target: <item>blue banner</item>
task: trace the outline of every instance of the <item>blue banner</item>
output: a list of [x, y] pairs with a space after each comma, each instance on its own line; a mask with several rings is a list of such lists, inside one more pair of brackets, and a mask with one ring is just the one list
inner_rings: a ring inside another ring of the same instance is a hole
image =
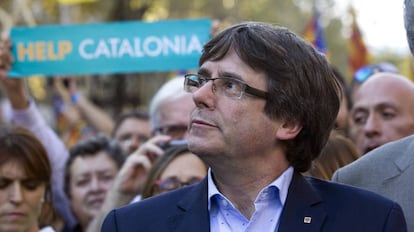
[[185, 20], [170, 20], [151, 22], [134, 21], [118, 23], [71, 25], [56, 25], [32, 27], [16, 27], [11, 30], [12, 52], [15, 61], [9, 73], [10, 76], [19, 77], [33, 75], [66, 75], [99, 74], [140, 72], [155, 72], [185, 70], [198, 68], [198, 60], [202, 50], [202, 46], [210, 39], [211, 21], [207, 19], [189, 19]]

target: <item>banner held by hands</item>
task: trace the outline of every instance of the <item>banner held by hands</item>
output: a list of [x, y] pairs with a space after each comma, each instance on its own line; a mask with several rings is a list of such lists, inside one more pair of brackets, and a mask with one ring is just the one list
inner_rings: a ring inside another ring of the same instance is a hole
[[202, 47], [210, 38], [211, 22], [207, 19], [188, 19], [186, 20], [169, 20], [154, 22], [148, 22], [132, 21], [128, 22], [74, 25], [56, 25], [32, 27], [17, 27], [11, 29], [12, 51], [15, 61], [9, 73], [13, 77], [21, 77], [33, 75], [68, 75], [149, 72], [171, 71], [189, 69], [194, 69], [198, 67], [198, 59], [201, 54]]

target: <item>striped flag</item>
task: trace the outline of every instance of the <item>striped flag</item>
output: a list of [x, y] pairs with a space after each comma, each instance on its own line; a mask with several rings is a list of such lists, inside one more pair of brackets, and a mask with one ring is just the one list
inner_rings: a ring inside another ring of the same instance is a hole
[[320, 13], [316, 7], [314, 7], [313, 14], [312, 18], [311, 19], [306, 26], [304, 31], [303, 34], [303, 38], [307, 41], [311, 43], [318, 51], [326, 55], [327, 51], [327, 45], [325, 40], [324, 35], [323, 29], [320, 22]]
[[370, 63], [370, 56], [367, 48], [364, 42], [363, 37], [360, 30], [356, 20], [356, 15], [354, 9], [350, 6], [349, 11], [352, 17], [351, 32], [350, 37], [348, 41], [348, 63], [350, 76], [352, 76], [359, 68], [364, 66]]

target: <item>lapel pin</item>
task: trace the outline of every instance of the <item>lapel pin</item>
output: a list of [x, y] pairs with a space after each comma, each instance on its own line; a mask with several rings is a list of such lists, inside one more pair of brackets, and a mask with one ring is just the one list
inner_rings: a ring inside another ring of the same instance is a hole
[[306, 224], [310, 224], [312, 219], [311, 217], [304, 217], [304, 223]]

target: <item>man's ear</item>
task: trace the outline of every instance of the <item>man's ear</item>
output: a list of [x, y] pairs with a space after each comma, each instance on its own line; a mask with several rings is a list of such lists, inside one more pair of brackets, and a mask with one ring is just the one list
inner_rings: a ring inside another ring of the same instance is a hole
[[301, 123], [294, 121], [286, 121], [278, 128], [276, 136], [279, 140], [290, 140], [294, 138], [298, 135], [302, 128], [302, 127]]

